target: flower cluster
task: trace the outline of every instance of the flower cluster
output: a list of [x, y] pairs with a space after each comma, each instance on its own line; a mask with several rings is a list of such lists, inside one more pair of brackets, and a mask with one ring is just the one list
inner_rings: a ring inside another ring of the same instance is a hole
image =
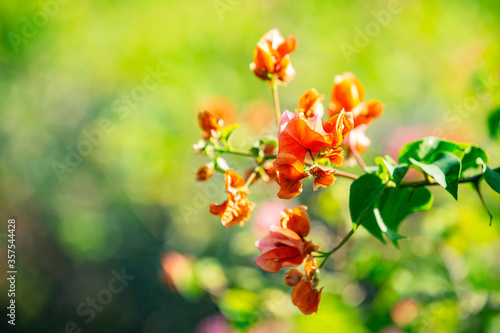
[[[314, 161], [318, 158], [328, 158], [331, 163], [339, 165], [342, 161], [340, 145], [353, 127], [352, 114], [341, 111], [323, 124], [319, 113], [309, 119], [302, 113], [293, 113], [285, 110], [280, 121], [278, 135], [279, 148], [278, 155], [273, 164], [278, 175], [277, 181], [280, 186], [278, 197], [284, 199], [290, 199], [302, 193], [302, 179], [311, 175], [315, 178], [314, 183], [314, 188], [328, 186], [334, 182], [333, 171], [323, 166], [315, 165]], [[310, 162], [313, 166], [306, 171], [304, 168], [307, 156], [311, 159]]]
[[304, 261], [304, 268], [305, 274], [300, 273], [297, 269], [292, 269], [288, 271], [284, 280], [287, 285], [295, 287], [292, 293], [292, 302], [305, 314], [310, 314], [316, 312], [319, 305], [321, 290], [315, 289], [319, 281], [317, 277], [317, 266], [315, 258], [310, 254], [318, 249], [318, 247], [305, 239], [310, 230], [310, 219], [306, 212], [307, 206], [299, 206], [293, 209], [286, 209], [281, 213], [280, 226], [272, 225], [268, 235], [255, 243], [261, 252], [261, 254], [256, 260], [257, 265], [264, 270], [273, 273], [277, 273], [282, 267], [293, 266], [300, 266]]
[[[237, 150], [230, 145], [229, 138], [238, 125], [224, 126], [224, 122], [218, 113], [206, 110], [199, 113], [198, 118], [202, 138], [194, 147], [197, 152], [206, 154], [212, 160], [202, 165], [195, 173], [197, 181], [205, 181], [217, 172], [224, 173], [227, 200], [221, 204], [211, 203], [210, 213], [220, 217], [223, 227], [242, 226], [250, 219], [255, 204], [248, 199], [249, 187], [257, 181], [270, 182], [274, 180], [279, 184], [278, 198], [290, 199], [302, 193], [302, 180], [310, 176], [314, 178], [313, 190], [334, 184], [336, 170], [332, 168], [343, 164], [343, 151], [362, 153], [370, 143], [364, 132], [366, 127], [382, 113], [382, 104], [377, 101], [364, 101], [365, 94], [364, 87], [352, 73], [345, 73], [335, 77], [326, 122], [321, 118], [325, 115], [324, 96], [315, 89], [310, 89], [300, 96], [295, 113], [286, 110], [282, 113], [279, 107], [277, 84], [283, 84], [292, 80], [296, 73], [290, 61], [290, 54], [296, 49], [297, 41], [293, 34], [284, 39], [277, 29], [271, 29], [257, 43], [250, 68], [257, 77], [270, 83], [273, 93], [276, 118], [278, 127], [277, 138], [261, 138], [256, 145], [248, 150]], [[317, 312], [322, 290], [317, 288], [319, 269], [314, 255], [326, 258], [324, 253], [317, 252], [318, 246], [305, 239], [310, 231], [310, 221], [306, 206], [299, 206], [293, 209], [283, 209], [279, 225], [272, 225], [267, 236], [255, 243], [261, 254], [255, 261], [260, 268], [268, 272], [277, 273], [283, 267], [297, 267], [303, 265], [303, 273], [295, 268], [288, 270], [284, 279], [285, 283], [293, 288], [291, 296], [293, 303], [306, 315]], [[255, 164], [244, 172], [244, 178], [230, 168], [222, 157], [225, 153], [252, 158]], [[349, 136], [354, 144], [344, 144]]]

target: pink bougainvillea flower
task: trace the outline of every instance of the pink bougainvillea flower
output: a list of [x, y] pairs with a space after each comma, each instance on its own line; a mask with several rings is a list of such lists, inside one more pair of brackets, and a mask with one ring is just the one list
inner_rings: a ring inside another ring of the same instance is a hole
[[319, 115], [320, 119], [324, 113], [324, 108], [323, 104], [324, 99], [324, 95], [318, 93], [316, 89], [311, 89], [301, 95], [298, 105], [297, 113], [303, 113], [306, 118], [310, 118], [316, 116], [314, 115]]
[[306, 315], [312, 314], [317, 312], [319, 303], [321, 298], [321, 293], [323, 288], [317, 290], [310, 281], [300, 280], [293, 290], [291, 296], [293, 304], [298, 307], [301, 312]]
[[295, 70], [291, 64], [289, 55], [297, 48], [297, 40], [295, 36], [291, 35], [284, 39], [278, 29], [275, 28], [266, 33], [259, 41], [254, 51], [254, 61], [250, 65], [250, 69], [254, 72], [256, 76], [264, 80], [272, 80], [273, 76], [276, 74], [277, 82], [282, 83], [292, 80], [295, 75]]
[[310, 225], [310, 221], [304, 206], [300, 206], [294, 209], [286, 209], [282, 212], [281, 217], [280, 226], [271, 225], [269, 235], [258, 241], [256, 245], [262, 253], [256, 260], [257, 265], [266, 271], [276, 273], [280, 268], [288, 266], [298, 266], [303, 262], [307, 255], [317, 250], [317, 246], [303, 239], [309, 233]]
[[278, 227], [272, 225], [270, 229], [269, 235], [257, 242], [256, 245], [262, 253], [256, 260], [256, 264], [263, 270], [274, 273], [278, 272], [280, 268], [288, 266], [297, 266], [301, 264], [305, 258], [303, 241], [300, 236], [291, 230]]
[[255, 206], [255, 204], [247, 199], [248, 190], [243, 179], [233, 170], [227, 170], [225, 173], [225, 180], [226, 190], [228, 194], [228, 199], [220, 205], [212, 203], [210, 207], [210, 213], [219, 216], [224, 227], [230, 227], [238, 224], [242, 225], [250, 219], [253, 210]]

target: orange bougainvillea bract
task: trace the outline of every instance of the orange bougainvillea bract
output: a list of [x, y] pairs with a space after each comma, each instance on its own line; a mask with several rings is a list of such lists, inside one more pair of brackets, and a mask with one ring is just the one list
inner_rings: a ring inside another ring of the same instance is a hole
[[256, 76], [264, 80], [273, 80], [273, 76], [276, 76], [278, 82], [283, 83], [292, 80], [295, 75], [295, 71], [290, 61], [289, 55], [297, 48], [297, 40], [295, 36], [291, 35], [284, 39], [278, 29], [272, 29], [263, 36], [259, 41], [254, 51], [254, 60], [250, 65], [250, 69], [254, 72]]
[[[279, 145], [278, 156], [273, 164], [278, 175], [277, 183], [281, 186], [277, 196], [283, 199], [290, 199], [300, 194], [302, 190], [302, 179], [308, 176], [304, 171], [304, 165], [307, 154], [312, 159], [318, 157], [318, 154], [323, 153], [322, 157], [326, 157], [336, 164], [342, 163], [341, 150], [339, 146], [353, 127], [352, 117], [352, 113], [341, 112], [331, 118], [323, 124], [319, 115], [307, 119], [302, 113], [293, 113], [286, 110], [281, 117], [278, 138]], [[334, 180], [333, 175], [334, 171], [330, 170], [316, 168], [310, 174], [315, 177], [314, 190], [319, 186], [328, 186], [332, 184]]]
[[224, 227], [230, 227], [238, 224], [242, 225], [250, 219], [252, 211], [255, 206], [255, 204], [247, 199], [248, 190], [244, 181], [234, 170], [227, 170], [225, 173], [225, 180], [226, 190], [228, 194], [228, 199], [220, 205], [215, 204], [211, 204], [210, 209], [211, 214], [219, 216]]
[[217, 139], [219, 137], [223, 124], [223, 120], [215, 115], [209, 111], [203, 111], [198, 114], [199, 125], [201, 129], [202, 137], [206, 140], [213, 138]]
[[323, 103], [324, 99], [324, 95], [318, 93], [317, 89], [311, 89], [301, 95], [298, 104], [298, 109], [295, 111], [298, 113], [303, 113], [306, 118], [311, 118], [317, 115], [321, 118], [324, 114], [324, 108]]

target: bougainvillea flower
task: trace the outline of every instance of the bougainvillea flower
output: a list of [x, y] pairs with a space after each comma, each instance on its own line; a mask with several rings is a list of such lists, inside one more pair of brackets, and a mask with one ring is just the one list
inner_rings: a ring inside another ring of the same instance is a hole
[[333, 134], [333, 140], [331, 146], [334, 147], [338, 147], [342, 143], [349, 133], [354, 127], [354, 121], [352, 112], [341, 111], [341, 112], [333, 116], [326, 121], [323, 126], [324, 131]]
[[223, 125], [223, 120], [215, 115], [209, 111], [203, 111], [198, 114], [199, 127], [200, 125], [202, 135], [205, 140], [209, 140], [211, 138], [218, 138]]
[[277, 184], [281, 187], [277, 195], [281, 199], [291, 199], [301, 194], [303, 185], [301, 181], [297, 181], [290, 178], [284, 174], [278, 173], [278, 177], [276, 179]]
[[328, 158], [331, 163], [335, 165], [339, 166], [343, 163], [343, 158], [342, 154], [343, 150], [342, 146], [337, 148], [333, 148], [327, 149], [321, 154], [321, 157], [326, 158]]
[[247, 199], [248, 190], [243, 179], [233, 170], [227, 170], [225, 173], [225, 180], [226, 190], [228, 194], [228, 199], [220, 205], [212, 203], [210, 207], [210, 213], [219, 216], [224, 227], [230, 227], [239, 224], [242, 226], [246, 221], [250, 219], [255, 204]]
[[286, 153], [280, 153], [273, 163], [274, 168], [277, 173], [276, 182], [280, 185], [280, 190], [277, 195], [282, 199], [290, 199], [298, 195], [302, 192], [302, 184], [301, 179], [306, 178], [307, 174], [304, 171], [304, 165], [300, 162], [296, 156]]
[[304, 272], [305, 270], [307, 280], [312, 280], [314, 275], [318, 269], [316, 260], [312, 255], [308, 255], [305, 261], [304, 266]]
[[352, 110], [354, 120], [355, 128], [364, 124], [368, 125], [374, 120], [378, 118], [382, 114], [383, 110], [383, 104], [379, 101], [374, 100], [370, 100], [365, 103], [362, 103]]
[[295, 71], [291, 64], [289, 56], [296, 48], [297, 44], [297, 40], [295, 36], [291, 35], [284, 39], [279, 30], [275, 28], [266, 33], [259, 41], [254, 51], [254, 61], [250, 65], [250, 69], [254, 72], [256, 76], [264, 80], [271, 80], [275, 74], [279, 82], [282, 83], [290, 81], [295, 76]]
[[[278, 135], [278, 141], [279, 145], [278, 156], [273, 164], [278, 175], [276, 181], [281, 186], [277, 196], [283, 199], [290, 199], [300, 194], [302, 190], [302, 184], [301, 180], [308, 175], [304, 172], [305, 157], [309, 154], [314, 159], [320, 152], [322, 157], [328, 157], [332, 163], [339, 164], [342, 162], [341, 150], [338, 147], [346, 137], [353, 126], [352, 113], [343, 111], [335, 115], [323, 124], [319, 115], [309, 118], [305, 118], [302, 113], [293, 113], [285, 111], [280, 120], [280, 125]], [[331, 173], [324, 170], [317, 170], [315, 187], [333, 183], [334, 178]]]
[[305, 258], [304, 249], [304, 244], [300, 236], [293, 231], [272, 225], [270, 228], [270, 234], [254, 244], [258, 247], [262, 254], [256, 259], [256, 264], [263, 270], [274, 273], [278, 272], [280, 268], [288, 266], [297, 266], [301, 264]]
[[255, 243], [262, 255], [256, 259], [257, 265], [268, 272], [278, 272], [280, 268], [287, 266], [297, 266], [301, 264], [306, 257], [314, 251], [316, 251], [318, 247], [302, 238], [309, 233], [310, 223], [305, 206], [299, 206], [294, 209], [284, 209], [281, 215], [280, 222], [280, 226], [275, 225], [271, 225], [269, 234], [265, 237]]
[[303, 276], [303, 274], [296, 269], [291, 269], [286, 272], [286, 275], [284, 279], [285, 284], [286, 284], [291, 287], [293, 287], [297, 285], [299, 283]]
[[329, 105], [329, 113], [331, 117], [343, 111], [352, 111], [353, 114], [354, 128], [363, 124], [370, 124], [372, 121], [380, 116], [383, 110], [383, 106], [381, 102], [374, 100], [364, 102], [365, 92], [363, 85], [359, 81], [352, 73], [344, 73], [341, 75], [336, 75], [334, 85], [331, 95], [331, 102]]
[[310, 220], [308, 215], [306, 211], [308, 207], [302, 205], [292, 209], [284, 209], [281, 214], [280, 223], [281, 227], [287, 229], [291, 230], [298, 234], [302, 238], [306, 237], [309, 233], [310, 229]]
[[292, 179], [298, 181], [308, 176], [304, 171], [304, 164], [294, 155], [287, 153], [280, 153], [277, 157], [273, 163], [274, 168], [278, 173], [283, 174]]
[[195, 170], [196, 180], [199, 181], [205, 181], [211, 178], [211, 177], [215, 172], [214, 166], [213, 163], [204, 163], [196, 172]]
[[358, 104], [364, 100], [365, 95], [365, 91], [363, 86], [353, 73], [346, 72], [340, 75], [336, 75], [334, 79], [334, 85], [331, 94], [331, 102], [329, 106], [330, 115], [338, 114], [341, 110], [350, 111], [355, 108]]
[[264, 182], [270, 182], [275, 180], [277, 176], [277, 173], [273, 165], [270, 161], [267, 161], [263, 163], [262, 168], [263, 172], [261, 176]]
[[294, 288], [291, 296], [293, 304], [298, 307], [301, 312], [306, 315], [318, 312], [317, 311], [321, 296], [322, 288], [318, 291], [313, 285], [310, 281], [300, 280], [298, 284]]
[[313, 188], [315, 192], [319, 187], [325, 187], [329, 186], [333, 184], [336, 178], [333, 175], [335, 170], [331, 170], [317, 166], [310, 170], [311, 175], [315, 178], [313, 184]]
[[308, 151], [314, 154], [318, 153], [326, 147], [331, 146], [334, 139], [334, 135], [330, 133], [325, 132], [321, 119], [318, 115], [311, 118], [306, 118], [299, 114], [290, 112], [286, 110], [283, 114], [280, 120], [280, 126], [278, 136], [279, 147], [278, 154], [288, 153], [297, 157], [302, 164]]
[[320, 94], [315, 89], [311, 89], [301, 95], [298, 105], [297, 113], [303, 113], [306, 118], [310, 118], [316, 116], [314, 115], [319, 115], [320, 119], [324, 113], [324, 108], [323, 104], [324, 99], [324, 95]]

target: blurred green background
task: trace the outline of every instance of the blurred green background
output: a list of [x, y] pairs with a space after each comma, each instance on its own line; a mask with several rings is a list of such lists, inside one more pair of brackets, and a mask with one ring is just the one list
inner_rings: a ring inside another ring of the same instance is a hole
[[[295, 34], [300, 44], [291, 58], [298, 75], [280, 92], [283, 109], [295, 110], [299, 95], [313, 87], [328, 97], [335, 75], [351, 70], [365, 86], [368, 99], [380, 99], [385, 105], [384, 114], [367, 132], [373, 143], [365, 155], [366, 162], [384, 153], [395, 155], [406, 142], [428, 135], [475, 143], [489, 152], [493, 168], [500, 164], [499, 141], [488, 137], [486, 118], [500, 102], [500, 2], [491, 0], [431, 1], [332, 1], [198, 0], [22, 1], [3, 0], [0, 4], [0, 179], [1, 189], [0, 212], [0, 331], [5, 332], [145, 332], [369, 332], [500, 332], [500, 217], [489, 227], [487, 216], [472, 188], [462, 185], [457, 203], [441, 188], [432, 188], [436, 202], [430, 212], [409, 217], [399, 232], [411, 238], [398, 248], [385, 246], [362, 230], [329, 261], [321, 275], [323, 295], [318, 314], [305, 317], [290, 303], [290, 288], [282, 283], [283, 274], [262, 273], [253, 262], [258, 253], [253, 243], [262, 236], [262, 221], [279, 215], [280, 205], [308, 204], [313, 226], [311, 238], [325, 249], [331, 248], [350, 228], [347, 197], [349, 182], [340, 178], [334, 186], [314, 192], [306, 181], [304, 194], [290, 202], [277, 201], [277, 184], [254, 188], [249, 198], [260, 203], [251, 221], [242, 228], [223, 229], [218, 218], [208, 214], [209, 203], [224, 201], [223, 176], [217, 175], [208, 183], [195, 183], [193, 172], [206, 159], [193, 153], [192, 146], [199, 138], [196, 116], [204, 107], [234, 110], [234, 121], [244, 123], [233, 138], [236, 146], [248, 148], [260, 135], [274, 133], [269, 86], [255, 78], [248, 68], [256, 42], [268, 30], [277, 26], [285, 36]], [[17, 283], [15, 328], [7, 324], [7, 218], [16, 218]], [[484, 186], [484, 195], [495, 217], [500, 215], [499, 195]], [[122, 271], [131, 276], [120, 292], [110, 293], [109, 283]], [[245, 160], [229, 160], [240, 173], [246, 169]], [[91, 310], [90, 297], [107, 303]], [[346, 169], [358, 173], [358, 167]]]

